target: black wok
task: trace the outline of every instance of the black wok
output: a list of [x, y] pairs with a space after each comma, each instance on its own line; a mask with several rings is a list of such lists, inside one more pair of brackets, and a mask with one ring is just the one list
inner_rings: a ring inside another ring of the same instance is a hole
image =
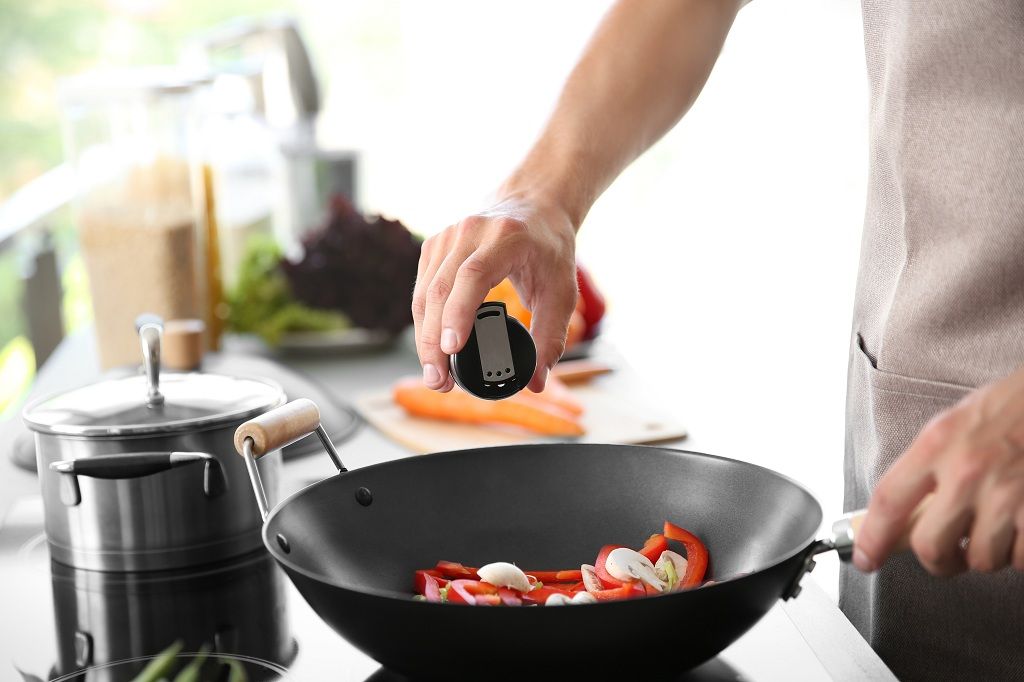
[[[684, 671], [716, 655], [757, 622], [780, 597], [793, 596], [815, 553], [835, 547], [833, 541], [815, 541], [823, 512], [814, 497], [796, 482], [760, 466], [703, 454], [644, 446], [551, 444], [466, 450], [409, 458], [345, 472], [310, 401], [296, 401], [241, 426], [235, 444], [247, 459], [260, 505], [266, 508], [253, 458], [316, 429], [341, 472], [291, 495], [268, 514], [262, 534], [267, 547], [315, 611], [343, 637], [388, 668], [417, 678], [520, 679], [598, 677], [615, 668], [629, 668], [632, 676], [665, 676]], [[488, 608], [412, 601], [413, 572], [443, 559], [473, 565], [506, 560], [534, 570], [570, 569], [593, 561], [602, 544], [640, 545], [668, 519], [702, 537], [710, 552], [709, 577], [723, 582], [694, 590], [635, 600], [563, 607]]]

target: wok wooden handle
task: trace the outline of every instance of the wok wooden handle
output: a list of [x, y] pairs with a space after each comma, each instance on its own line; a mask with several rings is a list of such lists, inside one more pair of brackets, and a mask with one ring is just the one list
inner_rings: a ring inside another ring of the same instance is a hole
[[[910, 536], [917, 523], [932, 500], [932, 494], [928, 494], [919, 504], [912, 513], [904, 530], [893, 551], [900, 552], [910, 549]], [[848, 538], [850, 549], [867, 516], [867, 509], [860, 509], [849, 514], [841, 521], [834, 524], [833, 529], [834, 534], [841, 528], [844, 523], [848, 525]]]
[[234, 444], [238, 454], [243, 454], [243, 447], [247, 438], [252, 440], [251, 452], [256, 457], [284, 447], [314, 432], [320, 425], [320, 413], [316, 404], [308, 399], [297, 399], [248, 421], [238, 427], [234, 435]]

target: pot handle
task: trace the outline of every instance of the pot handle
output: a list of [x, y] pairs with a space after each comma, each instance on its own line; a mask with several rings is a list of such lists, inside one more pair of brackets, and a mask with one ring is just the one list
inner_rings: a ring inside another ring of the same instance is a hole
[[160, 374], [161, 339], [163, 331], [163, 322], [160, 317], [152, 314], [143, 314], [136, 318], [135, 323], [140, 339], [144, 370], [147, 378], [148, 388], [147, 402], [148, 406], [153, 407], [160, 405], [164, 402], [164, 397], [159, 388]]
[[[815, 556], [835, 549], [841, 561], [847, 562], [851, 559], [856, 536], [867, 516], [867, 509], [859, 509], [844, 515], [832, 524], [830, 537], [814, 541], [806, 551], [799, 571], [794, 579], [783, 593], [783, 599], [793, 598], [799, 595], [801, 588], [799, 584], [805, 574], [811, 572], [815, 566]], [[931, 501], [933, 494], [929, 494], [920, 502], [911, 515], [903, 533], [895, 545], [894, 552], [901, 552], [910, 549], [910, 539], [913, 529]]]
[[147, 452], [105, 455], [53, 462], [49, 468], [61, 474], [61, 498], [66, 506], [75, 506], [82, 502], [78, 476], [85, 476], [101, 479], [125, 479], [141, 477], [200, 462], [204, 463], [204, 494], [211, 499], [225, 493], [227, 483], [219, 461], [210, 454], [195, 452]]
[[256, 463], [256, 459], [268, 453], [285, 447], [313, 433], [317, 435], [339, 472], [347, 471], [330, 438], [321, 424], [319, 408], [310, 399], [297, 399], [247, 421], [238, 427], [234, 435], [234, 444], [238, 453], [243, 456], [258, 505], [264, 521], [269, 514], [269, 508]]

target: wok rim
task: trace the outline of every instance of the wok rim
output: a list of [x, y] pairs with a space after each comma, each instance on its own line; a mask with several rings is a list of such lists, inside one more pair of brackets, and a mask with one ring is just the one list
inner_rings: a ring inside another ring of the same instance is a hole
[[[355, 595], [387, 598], [396, 602], [413, 604], [417, 607], [454, 607], [475, 608], [471, 605], [447, 602], [439, 603], [413, 600], [411, 590], [407, 600], [392, 591], [370, 588], [354, 588], [307, 569], [290, 560], [269, 536], [270, 523], [287, 506], [300, 497], [349, 473], [374, 470], [403, 462], [408, 459], [423, 457], [442, 457], [475, 452], [514, 449], [556, 448], [565, 449], [587, 446], [639, 448], [671, 454], [694, 455], [760, 470], [783, 480], [806, 494], [818, 512], [819, 522], [808, 538], [793, 549], [769, 561], [754, 571], [709, 585], [682, 591], [647, 596], [642, 599], [602, 601], [595, 604], [578, 604], [573, 607], [620, 606], [653, 599], [676, 598], [696, 592], [751, 580], [782, 565], [807, 551], [816, 541], [824, 515], [820, 502], [806, 486], [792, 478], [762, 465], [713, 454], [653, 445], [609, 443], [535, 443], [471, 448], [408, 456], [338, 473], [305, 486], [283, 499], [271, 510], [263, 524], [261, 534], [265, 546], [275, 560], [290, 572], [293, 571], [312, 581]], [[481, 612], [499, 611], [502, 609], [476, 609]]]

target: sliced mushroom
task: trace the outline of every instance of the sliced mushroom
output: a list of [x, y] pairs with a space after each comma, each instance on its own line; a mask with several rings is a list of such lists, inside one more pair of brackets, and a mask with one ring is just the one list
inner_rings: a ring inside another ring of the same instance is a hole
[[605, 589], [597, 575], [596, 569], [593, 565], [581, 564], [582, 582], [584, 583], [585, 589], [589, 592], [601, 591]]
[[659, 578], [651, 561], [640, 553], [628, 548], [618, 548], [611, 551], [606, 560], [606, 569], [613, 578], [623, 581], [634, 580], [639, 580], [649, 585], [659, 592], [664, 591], [667, 587], [666, 582]]
[[478, 575], [481, 580], [497, 587], [507, 587], [524, 593], [531, 591], [532, 587], [526, 574], [513, 564], [505, 562], [494, 562], [478, 568]]

